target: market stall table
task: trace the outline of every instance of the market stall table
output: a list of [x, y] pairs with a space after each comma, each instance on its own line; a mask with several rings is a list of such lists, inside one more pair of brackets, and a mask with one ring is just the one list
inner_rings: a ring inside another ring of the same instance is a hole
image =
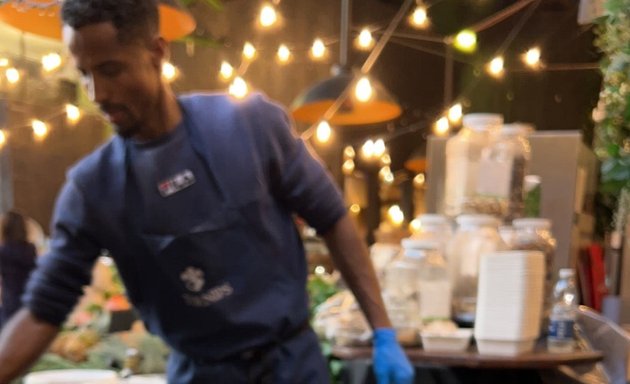
[[[482, 372], [495, 378], [499, 375], [506, 376], [507, 371], [514, 371], [516, 377], [529, 373], [534, 374], [538, 371], [554, 370], [560, 366], [567, 365], [584, 365], [593, 364], [603, 359], [603, 353], [595, 350], [579, 350], [569, 353], [554, 353], [548, 352], [543, 344], [539, 344], [533, 352], [516, 356], [500, 356], [479, 354], [474, 346], [463, 352], [442, 352], [428, 351], [419, 347], [405, 348], [405, 352], [414, 366], [418, 368], [452, 368], [456, 370], [464, 369], [468, 374], [460, 375], [471, 378], [469, 382], [484, 382], [475, 377], [477, 372]], [[368, 376], [368, 370], [372, 356], [372, 347], [358, 347], [336, 346], [332, 348], [332, 356], [347, 363], [348, 383], [365, 383]], [[453, 381], [446, 380], [446, 382], [463, 382], [453, 379]], [[523, 382], [530, 380], [523, 378]], [[491, 374], [496, 371], [496, 375]], [[435, 382], [443, 382], [439, 380]]]

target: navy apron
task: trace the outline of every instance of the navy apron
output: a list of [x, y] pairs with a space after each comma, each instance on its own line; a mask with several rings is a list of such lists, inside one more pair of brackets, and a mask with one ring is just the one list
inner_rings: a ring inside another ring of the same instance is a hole
[[[283, 300], [282, 292], [304, 288], [292, 285], [284, 270], [265, 255], [265, 241], [247, 217], [258, 204], [272, 204], [272, 198], [267, 195], [255, 203], [242, 206], [235, 204], [214, 173], [193, 120], [187, 116], [182, 106], [185, 130], [194, 153], [198, 156], [207, 174], [194, 177], [208, 177], [216, 191], [214, 197], [202, 198], [188, 203], [198, 208], [198, 217], [188, 218], [177, 233], [165, 234], [147, 232], [143, 206], [168, 209], [169, 197], [144, 204], [130, 161], [130, 143], [126, 142], [125, 226], [129, 236], [140, 251], [136, 254], [139, 273], [131, 284], [136, 293], [132, 298], [149, 330], [163, 337], [172, 348], [168, 366], [168, 381], [172, 384], [231, 383], [329, 383], [328, 373], [316, 336], [305, 319], [301, 324], [282, 324], [283, 329], [277, 329], [279, 325], [266, 323], [264, 314], [274, 310], [274, 300]], [[255, 339], [268, 334], [270, 338], [261, 345], [243, 347], [230, 342], [230, 336], [239, 331], [239, 340]], [[278, 292], [278, 295], [261, 294], [265, 292]]]

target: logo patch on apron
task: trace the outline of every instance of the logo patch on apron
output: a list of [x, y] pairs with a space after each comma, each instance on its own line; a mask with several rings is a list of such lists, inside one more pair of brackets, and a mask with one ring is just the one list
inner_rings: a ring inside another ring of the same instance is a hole
[[158, 189], [162, 197], [167, 197], [184, 189], [190, 186], [195, 183], [195, 179], [194, 174], [189, 170], [187, 169], [165, 180], [158, 183]]

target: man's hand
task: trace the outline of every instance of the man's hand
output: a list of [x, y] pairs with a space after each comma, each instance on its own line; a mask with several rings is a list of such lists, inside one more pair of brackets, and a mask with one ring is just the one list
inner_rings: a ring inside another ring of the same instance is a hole
[[374, 371], [378, 384], [413, 384], [414, 370], [404, 352], [396, 339], [395, 331], [391, 328], [379, 328], [374, 330], [373, 343], [373, 363]]

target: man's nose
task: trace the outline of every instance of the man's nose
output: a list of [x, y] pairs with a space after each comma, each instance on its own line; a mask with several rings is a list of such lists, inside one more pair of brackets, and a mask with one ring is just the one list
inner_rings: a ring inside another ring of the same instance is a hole
[[90, 100], [95, 103], [100, 104], [107, 100], [107, 92], [106, 87], [103, 81], [98, 78], [98, 76], [90, 75], [87, 80], [87, 92]]

